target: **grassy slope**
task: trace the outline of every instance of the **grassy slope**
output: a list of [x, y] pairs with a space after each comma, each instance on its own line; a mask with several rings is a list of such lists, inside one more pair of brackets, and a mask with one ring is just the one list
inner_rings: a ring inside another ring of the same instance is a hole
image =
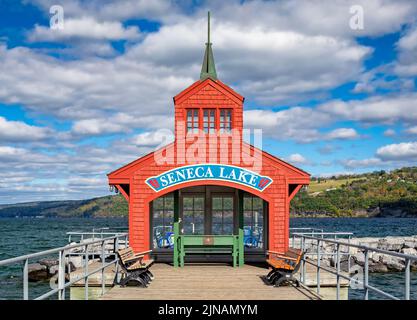
[[346, 184], [350, 184], [353, 181], [360, 179], [361, 178], [343, 178], [341, 179], [329, 179], [319, 180], [321, 181], [315, 180], [311, 181], [311, 182], [308, 188], [308, 193], [311, 194], [319, 192], [323, 192], [330, 189], [339, 188]]
[[351, 216], [375, 214], [380, 212], [383, 215], [391, 214], [395, 211], [402, 215], [417, 216], [417, 167], [409, 167], [395, 170], [391, 172], [380, 171], [358, 175], [351, 177], [335, 177], [322, 181], [312, 181], [312, 187], [302, 191], [293, 199], [291, 206], [291, 211], [293, 215], [304, 214], [308, 213], [315, 214], [321, 214], [335, 216]]

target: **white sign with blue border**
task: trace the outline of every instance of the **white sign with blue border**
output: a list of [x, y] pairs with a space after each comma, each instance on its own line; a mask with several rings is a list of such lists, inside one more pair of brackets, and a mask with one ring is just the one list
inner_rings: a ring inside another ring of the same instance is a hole
[[204, 180], [221, 180], [240, 184], [262, 192], [273, 182], [272, 178], [260, 175], [250, 170], [236, 166], [219, 164], [199, 164], [197, 165], [192, 165], [175, 168], [160, 174], [160, 175], [147, 178], [146, 182], [154, 191], [158, 192], [175, 185], [193, 181]]

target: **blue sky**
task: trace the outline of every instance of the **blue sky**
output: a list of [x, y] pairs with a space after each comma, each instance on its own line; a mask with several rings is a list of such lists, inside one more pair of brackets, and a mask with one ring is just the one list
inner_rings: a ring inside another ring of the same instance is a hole
[[[206, 38], [206, 13], [209, 8], [212, 13], [212, 39], [218, 77], [245, 97], [245, 127], [263, 129], [263, 149], [317, 176], [393, 169], [417, 164], [417, 96], [416, 87], [417, 65], [417, 3], [411, 0], [321, 1], [192, 1], [142, 0], [98, 1], [3, 0], [0, 4], [0, 203], [8, 203], [41, 200], [80, 199], [109, 194], [105, 174], [151, 151], [164, 140], [163, 130], [173, 129], [173, 108], [172, 97], [198, 79]], [[57, 4], [63, 8], [63, 29], [50, 29], [50, 7]], [[351, 28], [352, 5], [359, 5], [363, 12], [363, 28]]]

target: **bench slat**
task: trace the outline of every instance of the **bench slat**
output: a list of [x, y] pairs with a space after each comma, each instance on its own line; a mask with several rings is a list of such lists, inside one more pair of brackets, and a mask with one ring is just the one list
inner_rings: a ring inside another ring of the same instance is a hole
[[290, 248], [283, 254], [278, 252], [272, 251], [268, 251], [269, 255], [269, 259], [265, 261], [272, 267], [276, 269], [280, 269], [292, 271], [297, 267], [300, 262], [302, 255], [302, 250], [298, 249]]

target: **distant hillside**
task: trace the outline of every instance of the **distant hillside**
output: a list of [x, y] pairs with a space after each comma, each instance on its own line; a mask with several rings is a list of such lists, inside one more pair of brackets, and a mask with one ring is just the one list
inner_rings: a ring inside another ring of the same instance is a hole
[[120, 195], [95, 198], [86, 200], [64, 201], [31, 202], [27, 203], [8, 205], [0, 205], [0, 217], [33, 217], [37, 216], [50, 217], [120, 217], [127, 216], [128, 208], [126, 200]]
[[[390, 172], [380, 171], [357, 175], [342, 176], [326, 178], [313, 178], [309, 187], [301, 190], [291, 203], [291, 216], [317, 216], [383, 216], [406, 217], [417, 217], [417, 166], [395, 170]], [[37, 216], [52, 217], [120, 217], [127, 216], [128, 208], [127, 203], [121, 195], [117, 195], [77, 201], [59, 201], [37, 202], [9, 205], [0, 205], [0, 217], [33, 217]]]
[[330, 216], [376, 216], [417, 217], [417, 167], [410, 167], [390, 171], [392, 172], [379, 171], [357, 175], [342, 176], [327, 178], [313, 178], [310, 186], [300, 192], [293, 200], [291, 204], [291, 212], [293, 216], [323, 215]]

